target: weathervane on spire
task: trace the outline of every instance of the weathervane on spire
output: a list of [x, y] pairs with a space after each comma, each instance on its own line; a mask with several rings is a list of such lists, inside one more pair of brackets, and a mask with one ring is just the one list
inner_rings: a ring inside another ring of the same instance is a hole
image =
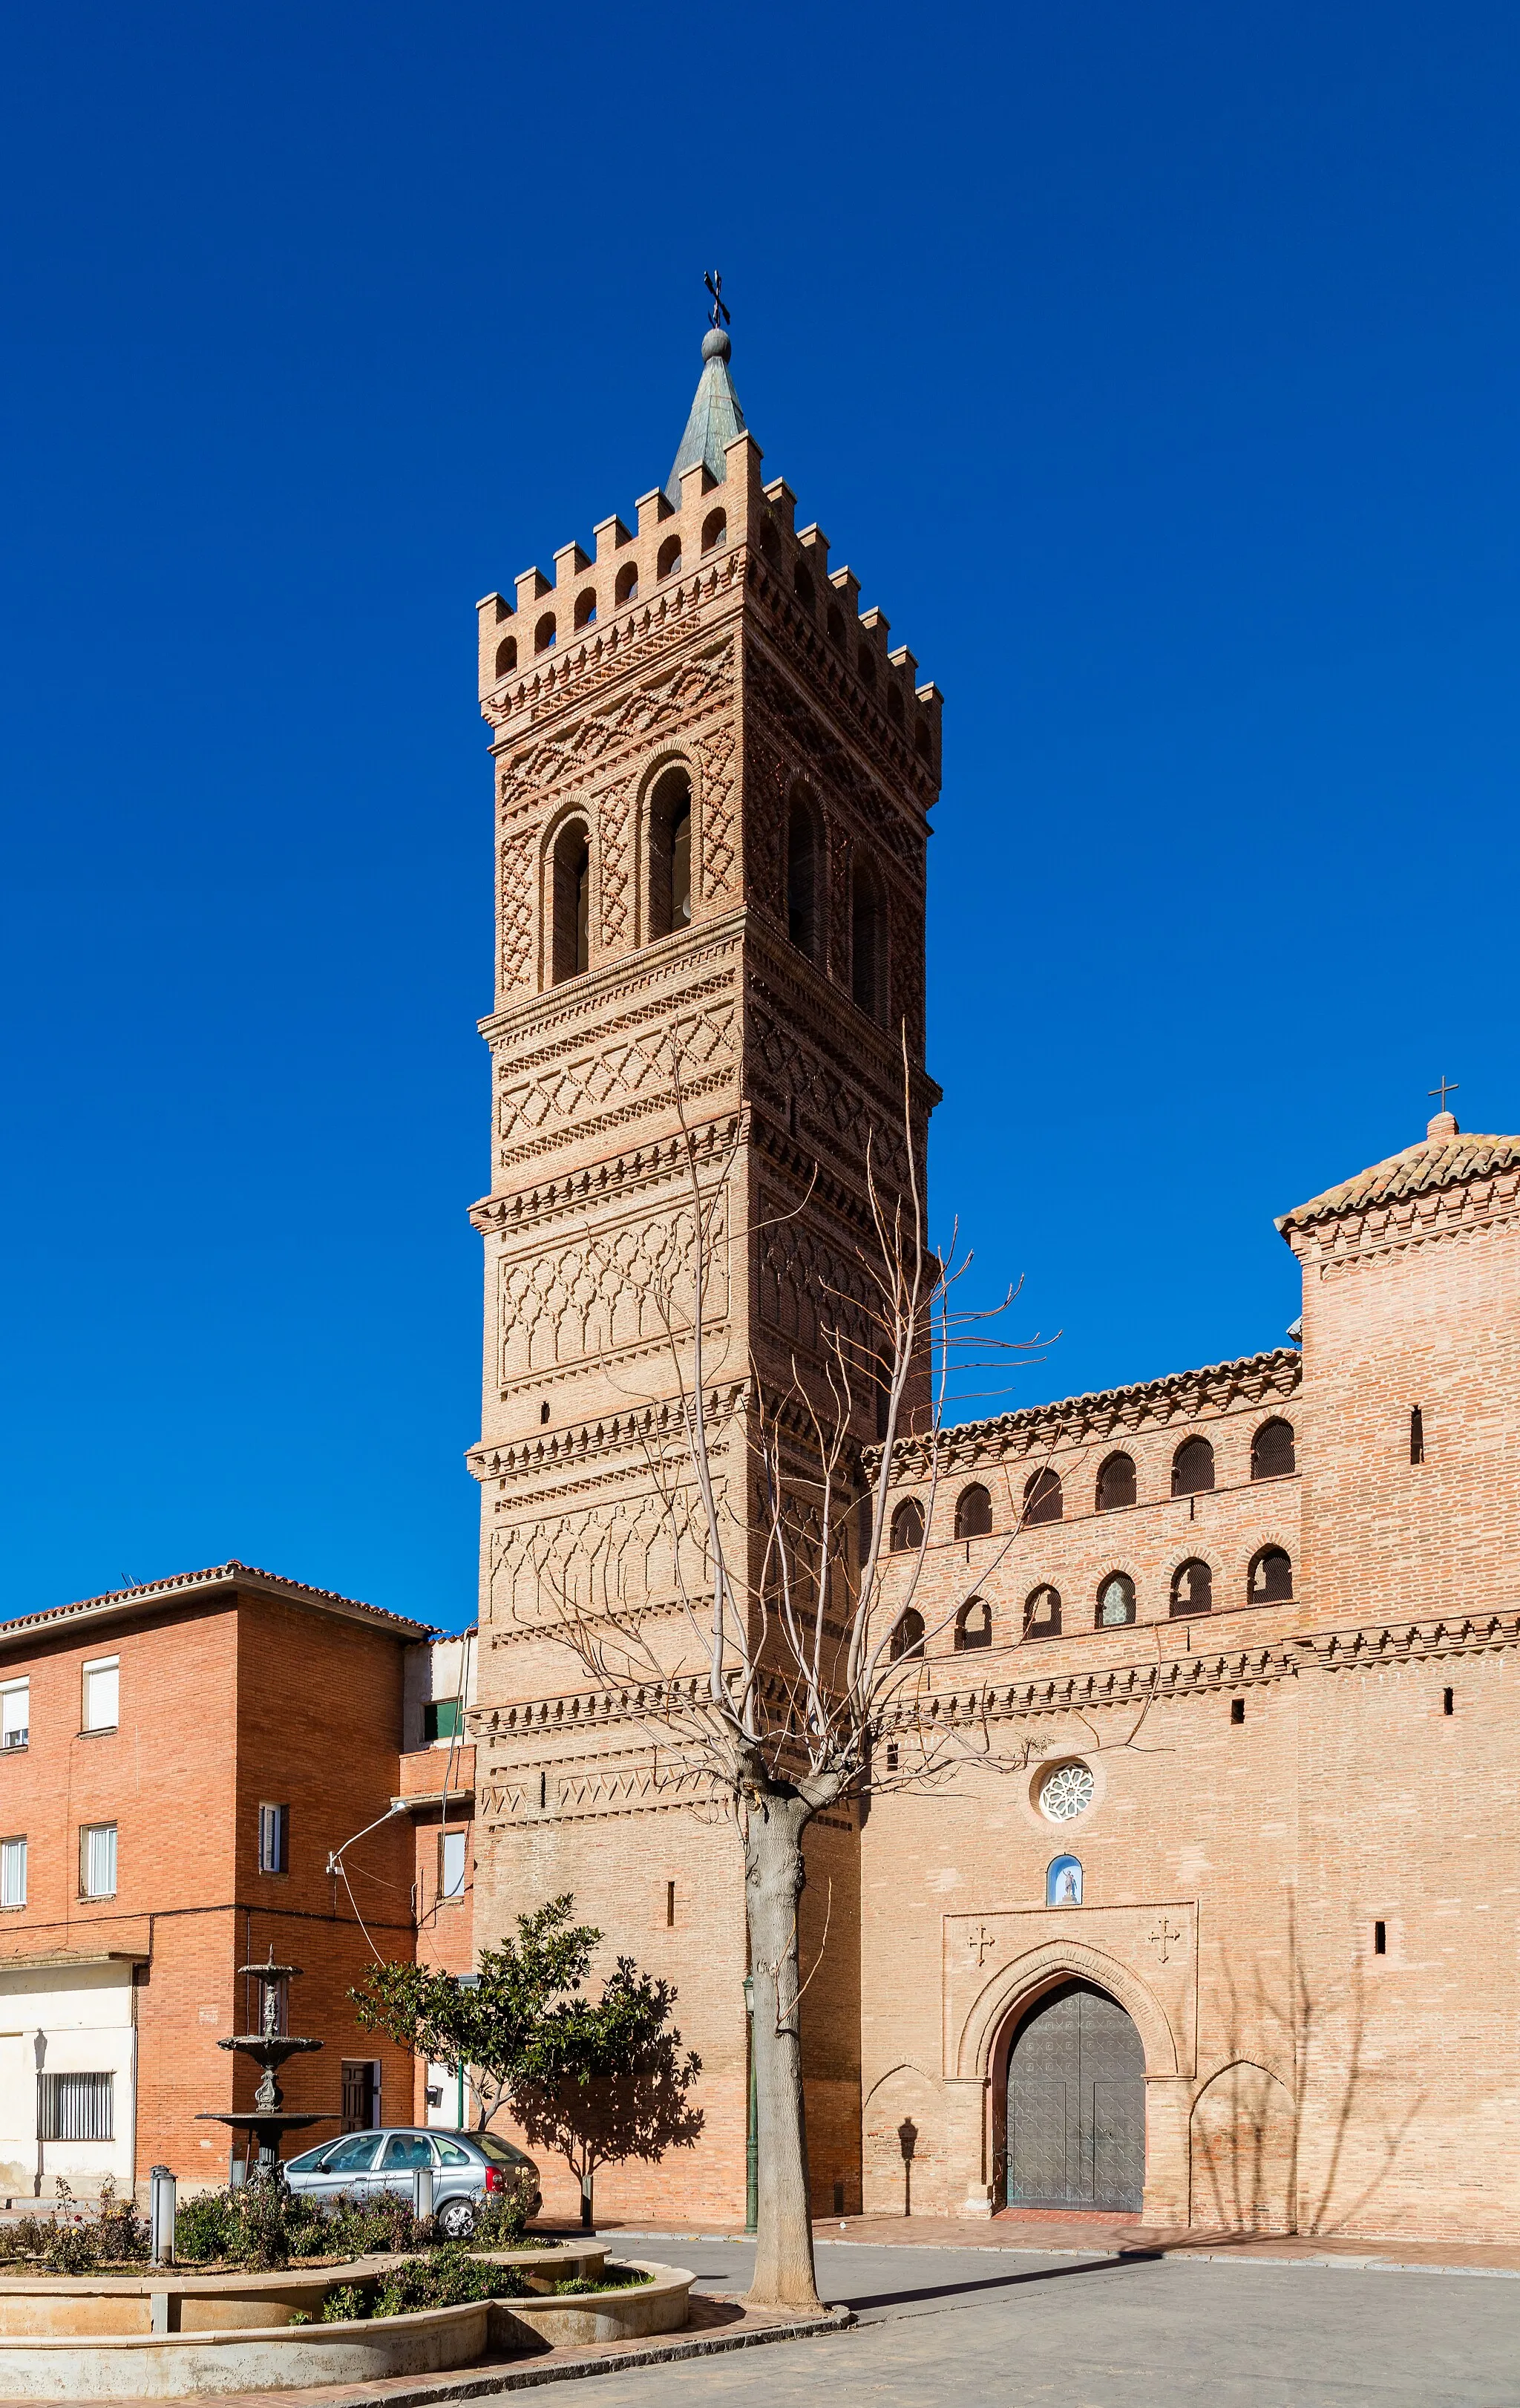
[[722, 298], [722, 275], [716, 270], [705, 272], [704, 282], [711, 300], [710, 322], [713, 328], [723, 328], [731, 322], [730, 312]]

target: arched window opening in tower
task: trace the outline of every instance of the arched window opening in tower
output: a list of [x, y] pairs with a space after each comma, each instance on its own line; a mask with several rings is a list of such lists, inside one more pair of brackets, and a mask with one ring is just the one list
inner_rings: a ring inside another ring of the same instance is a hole
[[541, 653], [554, 647], [557, 638], [556, 623], [553, 613], [546, 613], [539, 619], [535, 631], [535, 653]]
[[917, 754], [926, 763], [930, 761], [932, 756], [932, 747], [929, 728], [925, 720], [921, 717], [917, 724], [914, 739], [914, 745]]
[[574, 819], [562, 828], [555, 841], [551, 863], [551, 980], [554, 984], [584, 972], [589, 967], [589, 911], [590, 868], [589, 838], [584, 823]]
[[987, 1488], [980, 1484], [972, 1484], [962, 1492], [956, 1503], [954, 1531], [958, 1541], [990, 1534], [993, 1526], [991, 1496]]
[[517, 642], [515, 637], [508, 637], [498, 647], [495, 658], [495, 676], [499, 678], [512, 671], [517, 666]]
[[810, 572], [804, 563], [798, 561], [794, 568], [793, 586], [795, 597], [810, 615], [816, 610], [816, 588]]
[[1175, 1618], [1212, 1611], [1212, 1570], [1202, 1559], [1191, 1559], [1177, 1568], [1171, 1582], [1170, 1612]]
[[760, 550], [765, 560], [773, 567], [778, 566], [781, 559], [781, 545], [774, 527], [768, 521], [762, 527], [760, 538]]
[[1026, 1482], [1024, 1494], [1024, 1526], [1027, 1526], [1060, 1521], [1064, 1516], [1064, 1496], [1060, 1477], [1047, 1465], [1036, 1470]]
[[575, 606], [574, 622], [576, 629], [580, 630], [595, 624], [597, 615], [595, 592], [594, 588], [585, 589], [578, 595]]
[[1062, 1603], [1059, 1592], [1051, 1584], [1043, 1584], [1032, 1592], [1025, 1601], [1024, 1622], [1024, 1636], [1028, 1640], [1060, 1635], [1062, 1625]]
[[614, 587], [614, 601], [620, 607], [638, 598], [638, 586], [637, 564], [631, 562], [624, 565], [617, 573]]
[[1186, 1441], [1179, 1448], [1173, 1461], [1171, 1492], [1174, 1497], [1189, 1496], [1212, 1490], [1214, 1484], [1214, 1454], [1211, 1442], [1202, 1437]]
[[657, 580], [662, 580], [671, 575], [680, 573], [682, 565], [681, 540], [679, 537], [671, 536], [661, 547], [657, 556], [656, 570]]
[[923, 1617], [915, 1609], [910, 1608], [900, 1617], [894, 1630], [890, 1645], [890, 1656], [893, 1661], [923, 1656], [925, 1652], [925, 1625]]
[[655, 782], [649, 798], [646, 875], [648, 934], [652, 941], [690, 924], [692, 907], [692, 823], [690, 777], [684, 767], [677, 763], [666, 770]]
[[818, 870], [819, 847], [817, 826], [811, 808], [804, 796], [799, 796], [793, 801], [788, 823], [787, 892], [788, 934], [791, 941], [810, 961], [817, 962], [819, 953]]
[[852, 920], [852, 987], [854, 1003], [880, 1024], [885, 1019], [885, 920], [884, 902], [873, 865], [863, 856], [857, 857], [853, 873]]
[[843, 615], [837, 606], [830, 606], [826, 617], [827, 631], [831, 639], [843, 651], [846, 643], [846, 628]]
[[1136, 1589], [1133, 1580], [1125, 1572], [1112, 1572], [1098, 1584], [1096, 1616], [1096, 1627], [1121, 1627], [1133, 1624], [1137, 1617]]
[[1293, 1594], [1292, 1567], [1288, 1554], [1282, 1547], [1270, 1546], [1259, 1551], [1251, 1563], [1248, 1583], [1248, 1601], [1253, 1604], [1291, 1600]]
[[877, 666], [874, 653], [868, 644], [863, 642], [857, 649], [857, 670], [862, 682], [868, 688], [874, 688], [877, 676]]
[[1279, 1417], [1268, 1421], [1255, 1432], [1253, 1440], [1251, 1460], [1251, 1476], [1254, 1481], [1292, 1475], [1296, 1469], [1295, 1432], [1291, 1424]]
[[990, 1607], [985, 1599], [978, 1598], [967, 1601], [958, 1612], [954, 1632], [954, 1648], [959, 1652], [990, 1647], [992, 1643], [992, 1623]]
[[1110, 1455], [1099, 1468], [1096, 1491], [1096, 1510], [1100, 1512], [1135, 1505], [1137, 1498], [1136, 1469], [1133, 1457], [1122, 1451]]
[[890, 1553], [916, 1552], [923, 1543], [925, 1520], [922, 1507], [916, 1498], [908, 1498], [899, 1503], [893, 1514], [890, 1526]]
[[887, 696], [887, 708], [889, 719], [900, 728], [904, 724], [904, 708], [899, 688], [895, 683], [889, 686]]
[[701, 537], [701, 551], [704, 555], [721, 547], [726, 540], [726, 513], [721, 509], [711, 512], [704, 523]]

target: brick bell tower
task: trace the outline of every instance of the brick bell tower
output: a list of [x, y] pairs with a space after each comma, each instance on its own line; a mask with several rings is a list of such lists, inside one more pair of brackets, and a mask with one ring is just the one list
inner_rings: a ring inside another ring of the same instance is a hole
[[[681, 2034], [704, 2057], [698, 2151], [603, 2174], [600, 2203], [735, 2215], [744, 2200], [746, 2088], [742, 1864], [732, 1828], [678, 1761], [555, 1636], [567, 1617], [630, 1616], [666, 1670], [690, 1661], [677, 1574], [700, 1597], [703, 1572], [664, 1302], [690, 1278], [695, 1218], [684, 1120], [714, 1233], [703, 1322], [720, 1478], [740, 1559], [756, 1515], [746, 1446], [759, 1383], [782, 1388], [820, 1363], [818, 1312], [825, 1288], [858, 1293], [867, 1218], [866, 1144], [900, 1152], [902, 1027], [926, 1112], [936, 1092], [923, 1075], [925, 844], [939, 776], [940, 698], [827, 549], [780, 478], [767, 483], [729, 373], [730, 337], [712, 326], [682, 443], [666, 484], [596, 526], [591, 554], [575, 541], [479, 606], [480, 708], [493, 731], [497, 916], [495, 1011], [480, 1024], [492, 1058], [492, 1187], [471, 1213], [486, 1247], [482, 1435], [469, 1460], [481, 1489], [476, 1935], [490, 1945], [521, 1912], [567, 1889], [607, 1943], [677, 1984]], [[843, 1817], [815, 1833], [804, 1916], [804, 1960], [828, 1911], [832, 1932], [807, 2008], [808, 2109], [817, 2204], [860, 2204], [855, 1834]], [[854, 1435], [877, 1437], [869, 1398]]]

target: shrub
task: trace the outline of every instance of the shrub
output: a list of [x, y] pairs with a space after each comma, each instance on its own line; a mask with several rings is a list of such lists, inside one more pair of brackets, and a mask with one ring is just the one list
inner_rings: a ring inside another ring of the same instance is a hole
[[431, 2224], [416, 2219], [409, 2201], [399, 2195], [382, 2193], [369, 2200], [343, 2197], [331, 2218], [323, 2220], [324, 2240], [316, 2246], [351, 2258], [372, 2254], [404, 2254], [426, 2245], [433, 2238]]
[[337, 2286], [326, 2294], [321, 2311], [322, 2321], [326, 2324], [364, 2319], [371, 2313], [366, 2289], [354, 2285]]
[[409, 2258], [388, 2274], [376, 2288], [372, 2312], [375, 2315], [394, 2315], [495, 2298], [524, 2298], [530, 2295], [528, 2285], [519, 2269], [494, 2266], [472, 2256], [465, 2245], [454, 2243], [437, 2247], [425, 2256]]
[[520, 2193], [515, 2191], [487, 2194], [478, 2208], [470, 2244], [475, 2250], [508, 2249], [524, 2245], [527, 2223], [525, 2201]]
[[571, 2277], [560, 2281], [553, 2286], [553, 2295], [563, 2297], [583, 2297], [602, 2292], [640, 2286], [653, 2281], [653, 2276], [638, 2269], [623, 2266], [609, 2266], [600, 2277]]
[[232, 2204], [233, 2193], [215, 2190], [188, 2200], [177, 2207], [175, 2225], [175, 2252], [178, 2259], [188, 2264], [205, 2263], [235, 2255], [238, 2234], [238, 2222]]

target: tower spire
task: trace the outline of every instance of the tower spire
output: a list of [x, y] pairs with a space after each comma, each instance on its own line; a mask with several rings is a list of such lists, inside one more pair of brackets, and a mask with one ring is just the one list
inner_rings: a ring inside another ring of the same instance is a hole
[[711, 302], [710, 328], [702, 343], [703, 367], [683, 434], [666, 488], [667, 498], [679, 507], [682, 472], [701, 463], [719, 482], [725, 479], [725, 446], [744, 429], [745, 422], [728, 366], [732, 348], [727, 329], [730, 315], [721, 294], [722, 277], [710, 270], [704, 279]]

